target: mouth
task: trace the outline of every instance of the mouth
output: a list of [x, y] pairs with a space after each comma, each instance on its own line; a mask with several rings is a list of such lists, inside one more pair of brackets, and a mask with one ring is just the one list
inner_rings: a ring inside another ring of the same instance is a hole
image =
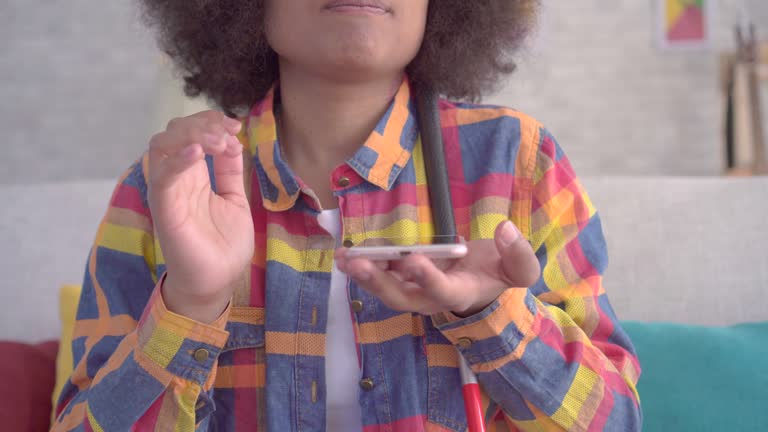
[[324, 5], [324, 10], [337, 13], [361, 15], [383, 15], [393, 12], [387, 3], [382, 0], [333, 0]]

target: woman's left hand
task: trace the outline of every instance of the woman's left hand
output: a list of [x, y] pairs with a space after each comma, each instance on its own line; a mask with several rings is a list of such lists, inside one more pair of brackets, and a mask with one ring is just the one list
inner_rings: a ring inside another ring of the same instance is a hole
[[346, 249], [337, 249], [335, 256], [338, 269], [347, 274], [364, 289], [377, 297], [391, 309], [428, 315], [441, 312], [452, 312], [460, 316], [468, 316], [479, 312], [492, 303], [505, 290], [511, 287], [529, 287], [540, 278], [540, 264], [530, 245], [511, 221], [504, 221], [497, 226], [493, 240], [475, 240], [467, 243], [468, 253], [464, 258], [450, 261], [433, 261], [421, 255], [412, 255], [402, 260], [376, 262], [362, 258], [346, 258]]

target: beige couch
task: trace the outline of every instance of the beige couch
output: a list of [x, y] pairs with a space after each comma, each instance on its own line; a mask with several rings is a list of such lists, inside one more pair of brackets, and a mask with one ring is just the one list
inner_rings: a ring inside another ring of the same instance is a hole
[[[621, 319], [670, 321], [716, 325], [768, 319], [768, 188], [768, 178], [736, 179], [714, 178], [609, 178], [584, 178], [585, 185], [602, 216], [611, 260], [605, 283], [615, 309]], [[0, 187], [0, 201], [5, 205], [0, 220], [0, 243], [3, 247], [0, 262], [0, 338], [36, 341], [58, 337], [57, 291], [60, 284], [81, 282], [89, 247], [115, 181], [97, 181]]]

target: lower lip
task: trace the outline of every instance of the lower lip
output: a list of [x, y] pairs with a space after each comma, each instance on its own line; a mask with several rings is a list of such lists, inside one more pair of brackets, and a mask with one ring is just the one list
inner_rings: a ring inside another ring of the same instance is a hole
[[388, 11], [380, 7], [370, 6], [341, 5], [340, 5], [341, 6], [337, 6], [326, 8], [331, 12], [348, 15], [384, 15]]

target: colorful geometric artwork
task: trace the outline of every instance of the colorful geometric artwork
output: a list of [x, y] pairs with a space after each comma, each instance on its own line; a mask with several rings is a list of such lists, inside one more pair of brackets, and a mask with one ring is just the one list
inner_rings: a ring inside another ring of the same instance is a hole
[[658, 7], [660, 42], [663, 47], [701, 47], [709, 41], [709, 25], [711, 18], [711, 4], [713, 0], [658, 0]]
[[668, 40], [673, 41], [683, 41], [700, 40], [705, 37], [705, 13], [703, 9], [703, 0], [672, 0], [667, 2], [666, 19], [666, 31]]

